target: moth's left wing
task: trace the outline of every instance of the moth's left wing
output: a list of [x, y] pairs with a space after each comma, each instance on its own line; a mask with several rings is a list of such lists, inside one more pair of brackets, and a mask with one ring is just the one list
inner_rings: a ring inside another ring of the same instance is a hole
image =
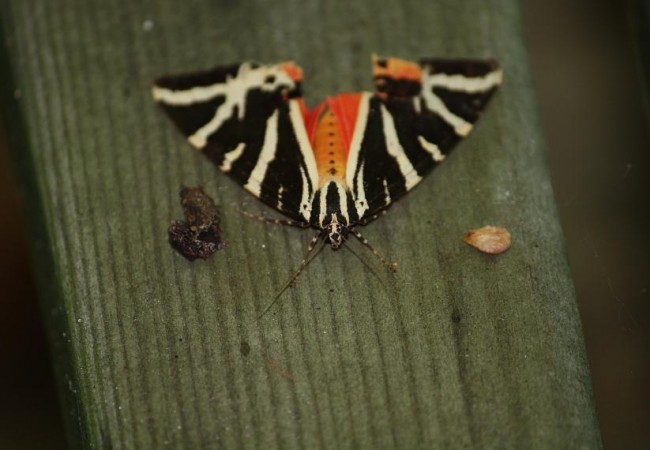
[[154, 98], [187, 137], [190, 144], [199, 149], [221, 169], [256, 197], [293, 219], [307, 223], [312, 198], [317, 187], [318, 177], [314, 155], [305, 129], [302, 100], [300, 96], [301, 69], [293, 64], [261, 65], [253, 63], [244, 63], [228, 66], [221, 66], [208, 71], [179, 76], [164, 77], [156, 81], [153, 91]]
[[377, 90], [374, 94], [366, 93], [361, 98], [355, 129], [350, 147], [346, 177], [353, 196], [360, 222], [368, 222], [378, 212], [402, 196], [418, 184], [426, 174], [439, 164], [459, 141], [468, 135], [483, 109], [501, 81], [502, 73], [495, 61], [428, 59], [415, 63], [394, 58], [375, 58], [373, 70]]

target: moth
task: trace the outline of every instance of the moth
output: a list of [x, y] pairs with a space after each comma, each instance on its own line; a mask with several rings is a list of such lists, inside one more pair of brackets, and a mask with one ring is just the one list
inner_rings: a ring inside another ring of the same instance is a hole
[[502, 71], [494, 60], [438, 59], [423, 59], [418, 62], [372, 56], [375, 92], [342, 93], [328, 98], [311, 110], [302, 99], [303, 70], [292, 62], [264, 65], [247, 62], [219, 67], [203, 72], [159, 78], [153, 88], [153, 97], [186, 136], [188, 141], [251, 194], [288, 218], [274, 222], [319, 230], [310, 243], [301, 270], [319, 240], [337, 250], [351, 234], [355, 236], [391, 269], [396, 267], [372, 248], [356, 228], [374, 220], [390, 205], [418, 185], [425, 175], [442, 162], [458, 142], [466, 137], [502, 80]]

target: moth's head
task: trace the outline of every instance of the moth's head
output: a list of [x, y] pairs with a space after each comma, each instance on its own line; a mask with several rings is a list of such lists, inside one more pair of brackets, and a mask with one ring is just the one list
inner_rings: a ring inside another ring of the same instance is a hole
[[327, 224], [324, 229], [324, 233], [326, 241], [331, 245], [332, 249], [336, 250], [336, 249], [340, 248], [343, 243], [346, 239], [349, 232], [348, 227], [342, 224], [335, 220]]
[[327, 227], [327, 238], [333, 250], [334, 249], [338, 249], [343, 243], [349, 231], [348, 228], [339, 223], [330, 223]]
[[373, 54], [372, 57], [374, 82], [379, 95], [386, 95], [396, 97], [405, 97], [418, 95], [421, 88], [422, 70], [419, 64], [411, 61], [395, 58], [384, 58]]

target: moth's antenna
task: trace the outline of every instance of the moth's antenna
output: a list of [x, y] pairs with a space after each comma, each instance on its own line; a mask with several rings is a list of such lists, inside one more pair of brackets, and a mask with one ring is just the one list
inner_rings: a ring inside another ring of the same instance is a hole
[[[326, 240], [321, 239], [322, 231], [319, 231], [312, 239], [309, 245], [306, 253], [297, 270], [289, 280], [278, 293], [273, 300], [258, 317], [257, 320], [260, 320], [274, 305], [278, 301], [280, 297], [289, 287], [293, 285], [306, 266], [314, 259], [323, 248]], [[318, 247], [316, 244], [320, 241], [321, 243]]]
[[385, 289], [387, 288], [384, 282], [381, 277], [377, 272], [376, 268], [372, 266], [355, 251], [351, 245], [347, 245], [343, 247], [355, 256], [372, 274], [382, 285]]
[[390, 272], [396, 272], [398, 265], [398, 261], [389, 261], [382, 255], [371, 246], [367, 240], [362, 235], [359, 231], [353, 229], [349, 231], [365, 246], [372, 252], [372, 254], [376, 256]]

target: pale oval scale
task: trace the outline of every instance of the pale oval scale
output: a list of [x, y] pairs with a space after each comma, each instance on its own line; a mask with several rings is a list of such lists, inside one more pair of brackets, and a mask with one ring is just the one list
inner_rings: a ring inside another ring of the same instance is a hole
[[474, 247], [482, 252], [490, 254], [499, 254], [509, 250], [511, 243], [511, 234], [507, 229], [494, 226], [485, 226], [481, 228], [467, 231], [463, 237], [464, 242]]

